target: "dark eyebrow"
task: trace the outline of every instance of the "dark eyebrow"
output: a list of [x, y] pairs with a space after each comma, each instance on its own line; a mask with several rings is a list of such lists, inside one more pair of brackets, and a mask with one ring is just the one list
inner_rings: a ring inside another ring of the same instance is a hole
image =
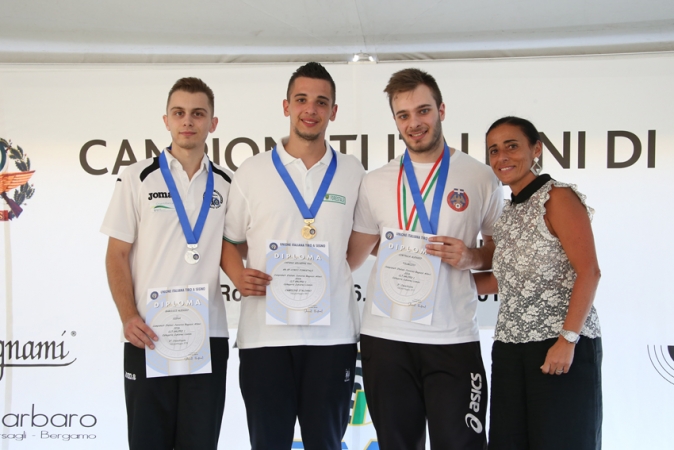
[[[193, 112], [207, 112], [207, 109], [205, 108], [197, 107], [190, 111]], [[179, 111], [185, 111], [185, 108], [181, 106], [175, 106], [171, 108], [170, 111], [178, 110]]]
[[[517, 139], [509, 139], [502, 142], [505, 144], [513, 142], [518, 142]], [[495, 143], [490, 146], [487, 147], [490, 148], [491, 148], [498, 145], [498, 143]]]
[[[294, 98], [301, 97], [307, 97], [309, 96], [305, 93], [300, 93], [302, 92], [293, 95]], [[330, 98], [325, 96], [319, 95], [317, 98], [324, 100], [328, 102], [332, 102]]]
[[[430, 108], [433, 106], [430, 104], [423, 104], [418, 106], [417, 106], [413, 109], [417, 110]], [[400, 111], [396, 111], [395, 114], [396, 115], [403, 113], [408, 113], [408, 111], [406, 110], [398, 110]]]
[[[518, 142], [517, 139], [509, 139], [507, 140], [506, 140], [502, 143], [506, 144], [514, 142]], [[495, 143], [490, 146], [486, 147], [489, 149], [493, 147], [498, 145], [498, 143]]]

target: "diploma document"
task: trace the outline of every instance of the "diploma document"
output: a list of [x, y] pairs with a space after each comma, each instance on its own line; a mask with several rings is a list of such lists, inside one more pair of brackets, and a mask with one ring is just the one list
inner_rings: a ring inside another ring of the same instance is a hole
[[209, 334], [208, 284], [154, 288], [148, 290], [146, 322], [159, 337], [154, 350], [145, 347], [147, 378], [157, 377], [206, 373], [211, 373], [211, 360]]
[[267, 241], [266, 271], [272, 278], [271, 285], [267, 288], [266, 303], [266, 325], [330, 325], [330, 287], [329, 254], [328, 242], [319, 241], [295, 242], [274, 241]]
[[372, 314], [405, 321], [429, 325], [431, 324], [439, 271], [441, 261], [438, 257], [427, 254], [425, 248], [431, 235], [417, 232], [399, 230], [390, 228], [384, 228], [378, 252], [374, 297], [372, 305]]

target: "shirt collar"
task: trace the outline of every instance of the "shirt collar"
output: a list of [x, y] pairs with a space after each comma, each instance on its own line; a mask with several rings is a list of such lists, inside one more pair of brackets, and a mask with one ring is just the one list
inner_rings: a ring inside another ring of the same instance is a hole
[[511, 204], [517, 204], [523, 203], [526, 201], [545, 184], [552, 179], [550, 175], [546, 174], [542, 174], [537, 177], [519, 192], [517, 195], [511, 194]]
[[[170, 151], [171, 147], [169, 146], [164, 150], [169, 168], [174, 169], [178, 169], [184, 170], [181, 163], [174, 157]], [[200, 174], [202, 170], [206, 170], [207, 172], [210, 162], [205, 152], [202, 159], [201, 167], [195, 174], [195, 176]]]
[[[286, 166], [300, 159], [299, 158], [295, 158], [286, 151], [285, 146], [288, 141], [288, 137], [284, 137], [278, 142], [280, 142], [276, 147], [276, 149], [280, 159], [284, 166]], [[333, 157], [331, 147], [326, 139], [324, 142], [327, 150], [323, 156], [318, 162], [320, 164], [329, 165]]]

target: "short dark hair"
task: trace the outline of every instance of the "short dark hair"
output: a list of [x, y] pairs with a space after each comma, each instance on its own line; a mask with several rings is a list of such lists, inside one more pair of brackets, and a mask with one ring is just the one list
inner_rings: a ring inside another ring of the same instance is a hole
[[203, 93], [207, 96], [212, 115], [214, 115], [214, 95], [212, 89], [204, 82], [200, 79], [195, 77], [185, 77], [176, 81], [169, 92], [167, 100], [167, 109], [172, 94], [177, 91], [184, 91], [190, 93]]
[[330, 82], [332, 93], [332, 103], [335, 104], [336, 100], [336, 87], [333, 79], [324, 66], [316, 62], [310, 62], [298, 68], [292, 75], [289, 81], [287, 90], [286, 99], [290, 101], [290, 93], [295, 80], [300, 77], [324, 80]]
[[486, 136], [494, 129], [501, 125], [507, 124], [519, 127], [520, 129], [527, 138], [530, 145], [534, 145], [541, 140], [540, 134], [534, 125], [529, 120], [514, 116], [507, 116], [497, 120], [491, 125], [487, 131]]
[[392, 100], [395, 95], [402, 92], [408, 92], [414, 90], [420, 85], [426, 85], [431, 91], [432, 95], [436, 102], [438, 109], [442, 103], [442, 95], [436, 81], [433, 76], [422, 70], [414, 68], [407, 68], [399, 71], [393, 74], [389, 80], [384, 92], [388, 94], [389, 104], [392, 111]]

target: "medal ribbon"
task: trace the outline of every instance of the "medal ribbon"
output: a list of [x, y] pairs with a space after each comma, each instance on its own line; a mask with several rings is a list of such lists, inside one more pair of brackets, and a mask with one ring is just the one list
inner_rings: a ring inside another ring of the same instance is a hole
[[316, 216], [322, 204], [323, 199], [328, 189], [335, 174], [337, 166], [336, 155], [335, 151], [330, 147], [332, 154], [332, 158], [314, 199], [310, 207], [308, 207], [303, 197], [299, 191], [287, 170], [281, 161], [275, 146], [272, 152], [272, 160], [276, 169], [293, 198], [304, 219], [314, 219]]
[[[397, 200], [398, 208], [398, 214], [399, 228], [406, 230], [415, 230], [418, 222], [418, 215], [415, 215], [416, 211], [416, 206], [413, 206], [409, 215], [407, 215], [407, 195], [405, 185], [402, 178], [403, 172], [403, 158], [400, 159], [400, 168], [398, 180]], [[440, 155], [433, 166], [426, 179], [421, 189], [424, 203], [436, 182], [438, 177], [438, 173], [437, 169], [442, 159], [442, 155]], [[401, 195], [402, 197], [402, 209], [401, 206]]]
[[437, 228], [439, 220], [439, 215], [450, 165], [450, 152], [446, 143], [443, 152], [435, 191], [432, 204], [430, 219], [426, 210], [423, 198], [417, 181], [412, 162], [410, 159], [408, 150], [406, 149], [403, 159], [403, 165], [420, 222], [424, 233], [431, 234], [437, 234]]
[[209, 163], [207, 181], [201, 208], [193, 230], [191, 226], [183, 203], [172, 175], [170, 171], [164, 150], [159, 156], [159, 163], [161, 172], [169, 190], [172, 199], [188, 245], [197, 245], [209, 211], [214, 189], [214, 178], [212, 168]]

